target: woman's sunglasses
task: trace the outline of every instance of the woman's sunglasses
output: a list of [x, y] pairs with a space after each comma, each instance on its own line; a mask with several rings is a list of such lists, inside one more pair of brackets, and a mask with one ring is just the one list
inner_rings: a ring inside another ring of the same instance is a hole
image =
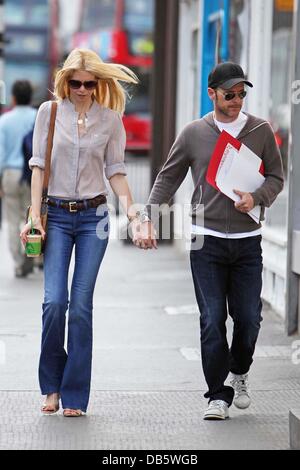
[[78, 80], [77, 80], [72, 79], [68, 81], [69, 87], [73, 89], [80, 89], [82, 85], [83, 85], [85, 89], [90, 90], [95, 89], [98, 83], [98, 81], [97, 80], [93, 80], [87, 81], [82, 82]]
[[246, 97], [247, 93], [247, 92], [245, 89], [244, 91], [236, 93], [237, 92], [233, 92], [221, 93], [226, 101], [229, 101], [233, 100], [237, 95], [240, 99], [244, 99]]

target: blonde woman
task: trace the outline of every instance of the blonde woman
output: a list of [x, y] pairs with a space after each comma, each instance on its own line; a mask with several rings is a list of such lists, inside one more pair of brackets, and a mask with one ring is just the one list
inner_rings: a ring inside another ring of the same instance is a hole
[[[54, 95], [58, 104], [53, 145], [49, 186], [48, 228], [44, 258], [44, 289], [42, 342], [39, 366], [39, 378], [42, 395], [47, 395], [41, 413], [52, 414], [58, 411], [60, 398], [65, 417], [78, 417], [86, 413], [90, 391], [92, 351], [92, 316], [94, 287], [100, 266], [107, 247], [109, 232], [109, 217], [106, 199], [107, 191], [103, 175], [104, 171], [115, 194], [126, 199], [124, 208], [130, 221], [134, 221], [132, 226], [138, 226], [141, 214], [130, 210], [133, 202], [125, 174], [124, 155], [126, 138], [122, 120], [126, 97], [125, 91], [119, 81], [137, 84], [137, 77], [124, 66], [104, 63], [95, 52], [84, 49], [75, 49], [70, 54], [55, 79]], [[46, 144], [50, 119], [51, 100], [42, 104], [37, 115], [33, 140], [33, 155], [29, 163], [32, 173], [32, 194], [33, 226], [45, 236], [40, 219], [40, 206], [45, 159]], [[69, 296], [68, 287], [68, 274], [71, 256], [75, 246], [75, 267]], [[69, 314], [67, 352], [64, 347], [65, 337], [65, 319], [67, 309]], [[30, 227], [27, 223], [20, 234], [22, 242], [26, 243]], [[144, 248], [157, 246], [152, 232]]]

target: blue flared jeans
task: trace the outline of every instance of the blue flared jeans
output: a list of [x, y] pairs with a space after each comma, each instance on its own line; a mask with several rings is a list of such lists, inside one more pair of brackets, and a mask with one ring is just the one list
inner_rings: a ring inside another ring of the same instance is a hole
[[[42, 321], [43, 325], [41, 351], [39, 366], [39, 379], [41, 391], [43, 395], [56, 392], [60, 394], [63, 408], [80, 409], [85, 412], [88, 405], [90, 391], [92, 356], [92, 318], [94, 289], [99, 269], [108, 244], [109, 232], [109, 217], [107, 205], [103, 204], [95, 208], [89, 208], [83, 211], [71, 213], [64, 209], [57, 207], [49, 207], [47, 239], [44, 256], [44, 296]], [[75, 246], [75, 266], [69, 294], [68, 281], [68, 275], [72, 252]], [[66, 314], [68, 310], [68, 329], [67, 344], [65, 345]]]

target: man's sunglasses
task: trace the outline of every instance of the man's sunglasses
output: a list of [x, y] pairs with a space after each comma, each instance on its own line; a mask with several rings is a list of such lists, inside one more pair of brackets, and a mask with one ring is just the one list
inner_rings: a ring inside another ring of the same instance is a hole
[[221, 93], [226, 101], [230, 101], [233, 100], [237, 95], [240, 99], [244, 99], [246, 97], [247, 93], [247, 91], [245, 90], [241, 92], [229, 92]]
[[68, 81], [70, 88], [75, 89], [80, 89], [82, 85], [83, 85], [85, 89], [90, 90], [95, 89], [98, 83], [98, 81], [97, 80], [93, 80], [87, 81], [82, 82], [78, 80], [77, 80], [72, 79]]

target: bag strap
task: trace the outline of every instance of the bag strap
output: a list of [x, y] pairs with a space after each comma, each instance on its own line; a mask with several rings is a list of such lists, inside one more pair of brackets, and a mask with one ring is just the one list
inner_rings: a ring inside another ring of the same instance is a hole
[[51, 158], [53, 143], [55, 124], [56, 117], [57, 111], [57, 102], [53, 101], [51, 105], [51, 112], [49, 128], [48, 135], [46, 151], [45, 166], [43, 184], [43, 198], [47, 198], [49, 180], [50, 176], [51, 160]]

